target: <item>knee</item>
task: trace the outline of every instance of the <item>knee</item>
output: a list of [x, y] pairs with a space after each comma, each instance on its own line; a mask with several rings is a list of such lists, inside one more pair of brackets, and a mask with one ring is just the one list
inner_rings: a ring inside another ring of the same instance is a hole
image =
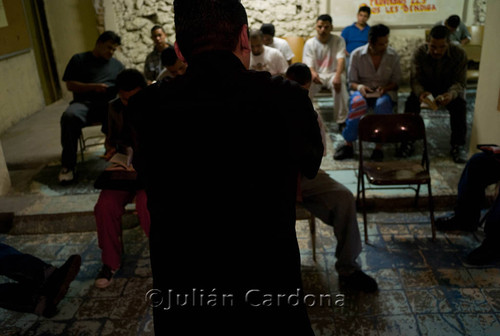
[[388, 94], [384, 94], [384, 95], [377, 99], [376, 104], [375, 112], [381, 114], [388, 114], [392, 113], [393, 102]]
[[94, 212], [96, 215], [107, 214], [116, 214], [121, 215], [124, 211], [124, 206], [120, 202], [118, 198], [114, 194], [112, 190], [102, 190], [99, 197], [97, 202], [94, 207]]

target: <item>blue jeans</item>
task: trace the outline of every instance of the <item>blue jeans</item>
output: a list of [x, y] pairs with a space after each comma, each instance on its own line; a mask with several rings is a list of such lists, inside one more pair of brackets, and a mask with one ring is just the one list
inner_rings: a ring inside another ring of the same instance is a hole
[[[486, 187], [500, 181], [500, 161], [498, 161], [498, 156], [482, 152], [476, 154], [471, 157], [465, 166], [458, 184], [458, 192], [457, 203], [455, 209], [455, 215], [460, 222], [472, 227], [477, 227], [480, 219], [480, 212], [483, 206], [485, 199], [485, 191]], [[500, 240], [500, 200], [498, 196], [491, 208], [485, 223], [485, 233], [487, 239]]]
[[375, 114], [391, 114], [393, 109], [394, 103], [388, 94], [385, 94], [378, 98], [364, 98], [359, 91], [355, 91], [350, 97], [349, 102], [349, 111], [346, 122], [346, 126], [343, 131], [342, 134], [344, 138], [347, 142], [352, 142], [356, 140], [358, 136], [358, 127], [360, 118], [367, 113], [369, 108], [372, 107]]

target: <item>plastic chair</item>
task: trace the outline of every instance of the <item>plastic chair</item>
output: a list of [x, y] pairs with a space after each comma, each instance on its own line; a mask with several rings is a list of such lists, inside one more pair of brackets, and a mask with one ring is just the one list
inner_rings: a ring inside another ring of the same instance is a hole
[[295, 56], [292, 59], [292, 63], [302, 62], [302, 55], [305, 41], [303, 37], [299, 36], [283, 36], [285, 37], [281, 37], [287, 41]]
[[[428, 188], [428, 200], [432, 232], [432, 239], [435, 240], [436, 233], [434, 219], [434, 207], [431, 188], [431, 180], [424, 120], [417, 114], [386, 114], [382, 115], [368, 114], [360, 119], [358, 131], [359, 145], [359, 162], [357, 196], [358, 203], [361, 192], [365, 237], [365, 243], [368, 243], [366, 204], [365, 190], [370, 189], [365, 187], [365, 176], [370, 184], [378, 186], [391, 186], [386, 189], [413, 189], [415, 193], [415, 207], [418, 203], [420, 185], [426, 184]], [[417, 141], [422, 143], [422, 157], [417, 161], [414, 157], [401, 160], [380, 162], [364, 161], [363, 142], [382, 143], [399, 143], [407, 141]]]
[[316, 261], [316, 255], [315, 251], [316, 243], [316, 227], [315, 216], [306, 209], [304, 208], [300, 202], [296, 202], [296, 220], [308, 220], [311, 237], [313, 260]]

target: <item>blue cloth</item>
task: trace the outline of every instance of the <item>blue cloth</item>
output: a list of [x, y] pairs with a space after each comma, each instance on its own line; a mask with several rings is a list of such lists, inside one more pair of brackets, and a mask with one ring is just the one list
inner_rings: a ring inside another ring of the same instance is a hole
[[385, 94], [378, 98], [364, 98], [359, 91], [355, 91], [350, 97], [349, 102], [349, 110], [346, 122], [346, 126], [343, 131], [342, 134], [344, 138], [347, 142], [352, 142], [356, 140], [358, 136], [358, 127], [360, 118], [367, 113], [369, 108], [373, 108], [375, 114], [388, 114], [392, 113], [394, 103], [389, 95]]
[[341, 35], [344, 39], [346, 44], [346, 50], [349, 54], [355, 49], [368, 43], [368, 35], [370, 28], [369, 24], [361, 31], [354, 23], [351, 25], [346, 27], [342, 30]]

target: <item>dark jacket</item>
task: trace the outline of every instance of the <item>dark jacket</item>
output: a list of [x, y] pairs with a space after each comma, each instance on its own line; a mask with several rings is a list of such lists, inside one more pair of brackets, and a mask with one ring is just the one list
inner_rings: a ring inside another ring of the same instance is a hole
[[[247, 71], [236, 56], [228, 52], [207, 52], [192, 59], [185, 75], [147, 88], [132, 98], [130, 105], [139, 117], [137, 131], [139, 162], [136, 167], [146, 179], [151, 223], [150, 243], [154, 288], [161, 291], [163, 302], [155, 301], [154, 322], [157, 335], [166, 335], [168, 330], [182, 330], [181, 335], [216, 334], [242, 335], [246, 331], [260, 335], [275, 334], [312, 335], [304, 304], [297, 304], [293, 296], [287, 305], [290, 295], [302, 294], [300, 258], [295, 229], [295, 207], [298, 172], [312, 179], [320, 167], [323, 150], [316, 114], [306, 91], [297, 85], [280, 77], [272, 78], [268, 72]], [[181, 296], [180, 306], [174, 308], [169, 296], [169, 289], [173, 300], [176, 294], [188, 294], [190, 305], [182, 306], [185, 296]], [[265, 307], [263, 300], [270, 295], [277, 301], [280, 293], [286, 297]], [[216, 299], [211, 307], [207, 301], [211, 298]]]

